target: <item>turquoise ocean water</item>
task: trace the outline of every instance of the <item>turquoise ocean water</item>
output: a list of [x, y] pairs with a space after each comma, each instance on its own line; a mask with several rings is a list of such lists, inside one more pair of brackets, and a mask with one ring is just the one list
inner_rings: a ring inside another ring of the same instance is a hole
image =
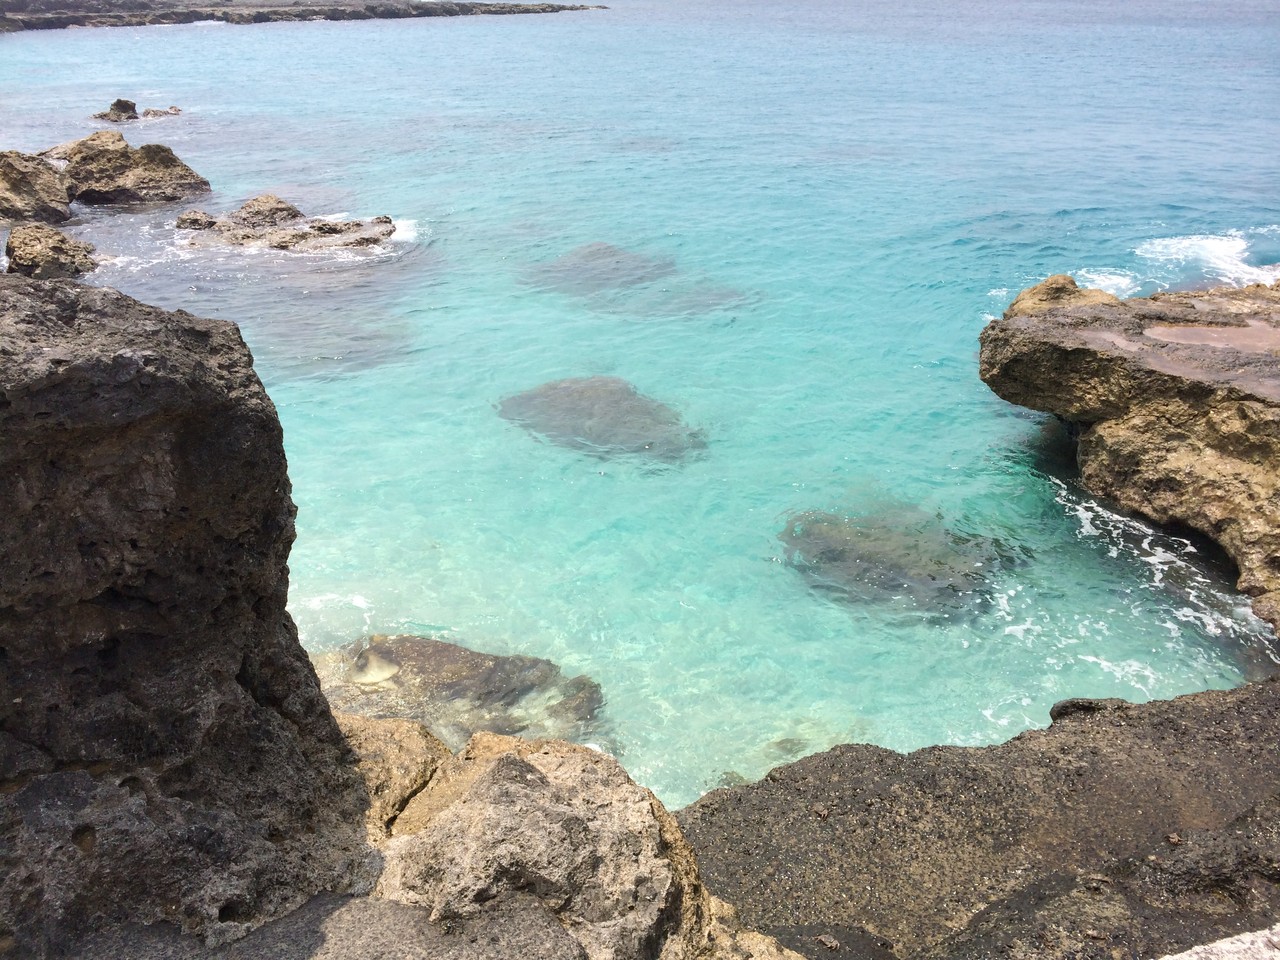
[[[1212, 281], [1242, 283], [1280, 278], [1280, 20], [1273, 2], [828, 2], [618, 0], [609, 10], [549, 16], [64, 31], [0, 36], [0, 148], [36, 150], [101, 127], [87, 117], [118, 95], [185, 113], [121, 128], [131, 142], [166, 142], [215, 185], [203, 208], [221, 212], [270, 190], [317, 214], [392, 215], [400, 228], [386, 248], [342, 256], [196, 250], [178, 240], [175, 206], [130, 212], [80, 211], [70, 228], [112, 258], [93, 279], [145, 300], [239, 322], [282, 417], [299, 515], [290, 604], [307, 647], [320, 653], [370, 631], [432, 633], [487, 651], [544, 656], [603, 685], [612, 746], [633, 775], [675, 806], [736, 775], [755, 779], [777, 763], [855, 738], [895, 748], [995, 742], [1048, 720], [1049, 705], [1068, 696], [1160, 697], [1237, 683], [1274, 663], [1265, 633], [1207, 550], [1115, 514], [1074, 487], [1060, 446], [1041, 418], [999, 402], [976, 377], [977, 332], [1020, 288], [1058, 271], [1124, 295]], [[850, 600], [817, 588], [791, 566], [778, 535], [794, 515], [825, 510], [913, 537], [989, 538], [1000, 547], [973, 594], [937, 608], [910, 596]], [[594, 457], [541, 441], [496, 414], [501, 398], [561, 377], [622, 376], [706, 432], [708, 449], [676, 467]], [[674, 272], [648, 283], [565, 291], [538, 285], [538, 265], [596, 241], [674, 262]]]

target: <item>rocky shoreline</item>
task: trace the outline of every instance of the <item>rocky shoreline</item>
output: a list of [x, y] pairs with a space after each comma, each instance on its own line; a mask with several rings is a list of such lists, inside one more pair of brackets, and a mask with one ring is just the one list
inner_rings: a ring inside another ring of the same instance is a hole
[[81, 27], [169, 25], [213, 21], [237, 25], [321, 20], [340, 21], [380, 19], [406, 19], [449, 16], [538, 14], [599, 9], [603, 6], [546, 3], [476, 2], [472, 0], [379, 0], [372, 2], [349, 0], [318, 3], [307, 0], [274, 3], [251, 0], [223, 0], [219, 3], [195, 4], [163, 0], [109, 0], [103, 3], [86, 3], [73, 0], [0, 0], [0, 33]]

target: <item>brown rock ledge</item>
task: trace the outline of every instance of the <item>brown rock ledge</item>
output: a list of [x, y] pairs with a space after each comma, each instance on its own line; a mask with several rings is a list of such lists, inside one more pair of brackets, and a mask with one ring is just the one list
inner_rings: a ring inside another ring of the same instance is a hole
[[1090, 491], [1158, 522], [1181, 524], [1207, 535], [1221, 545], [1240, 568], [1238, 588], [1253, 598], [1254, 612], [1280, 629], [1280, 284], [1163, 294], [1121, 301], [1100, 291], [1080, 289], [1064, 274], [1021, 293], [1002, 318], [991, 322], [981, 335], [981, 377], [1004, 400], [1057, 415], [1079, 429], [1078, 457], [1082, 484]]

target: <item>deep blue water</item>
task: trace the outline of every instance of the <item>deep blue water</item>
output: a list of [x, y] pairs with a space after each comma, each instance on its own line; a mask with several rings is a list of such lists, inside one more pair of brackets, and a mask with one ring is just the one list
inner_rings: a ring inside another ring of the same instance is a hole
[[[431, 632], [483, 650], [544, 656], [602, 683], [614, 747], [631, 773], [676, 806], [734, 774], [756, 778], [776, 763], [853, 738], [904, 750], [932, 743], [991, 743], [1048, 720], [1049, 705], [1067, 696], [1159, 697], [1236, 683], [1270, 662], [1263, 629], [1203, 550], [1118, 516], [1079, 491], [1043, 419], [998, 401], [976, 377], [976, 335], [1020, 288], [1059, 271], [1124, 295], [1210, 281], [1241, 283], [1280, 277], [1280, 22], [1274, 2], [800, 2], [620, 0], [608, 10], [549, 16], [64, 31], [0, 36], [0, 148], [36, 150], [101, 128], [87, 116], [119, 95], [185, 113], [122, 128], [132, 142], [166, 142], [214, 184], [214, 212], [270, 190], [317, 214], [392, 215], [402, 228], [386, 248], [346, 257], [189, 248], [172, 227], [181, 206], [130, 212], [80, 211], [71, 228], [112, 258], [94, 278], [144, 300], [238, 321], [283, 419], [299, 517], [290, 602], [306, 645], [319, 655], [366, 632]], [[675, 467], [593, 456], [541, 441], [496, 414], [500, 399], [554, 379], [592, 375], [622, 376], [706, 432], [707, 450]], [[790, 564], [780, 532], [808, 510], [849, 516], [886, 561], [930, 550], [974, 559], [960, 595], [883, 591], [853, 597], [815, 585]], [[539, 284], [540, 266], [587, 243], [610, 243], [674, 268], [647, 283], [561, 290]]]

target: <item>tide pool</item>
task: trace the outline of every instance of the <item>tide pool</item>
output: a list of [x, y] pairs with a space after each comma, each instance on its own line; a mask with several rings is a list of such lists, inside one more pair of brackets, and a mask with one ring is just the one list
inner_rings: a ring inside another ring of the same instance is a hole
[[[1041, 417], [999, 402], [977, 378], [977, 333], [1021, 288], [1059, 271], [1124, 296], [1195, 284], [1267, 282], [1280, 278], [1280, 121], [1266, 108], [1280, 88], [1280, 25], [1267, 2], [1220, 2], [892, 4], [624, 1], [604, 11], [538, 16], [62, 31], [0, 36], [0, 148], [34, 151], [101, 128], [87, 117], [119, 95], [184, 114], [120, 128], [132, 143], [165, 142], [215, 186], [200, 206], [217, 214], [270, 191], [313, 214], [392, 215], [400, 229], [385, 247], [336, 255], [190, 247], [172, 223], [185, 205], [120, 212], [81, 209], [69, 228], [111, 258], [92, 279], [144, 300], [239, 322], [283, 421], [299, 518], [291, 569], [291, 609], [308, 649], [323, 653], [369, 632], [433, 634], [487, 652], [543, 656], [602, 684], [610, 749], [670, 806], [843, 740], [907, 750], [934, 743], [988, 744], [1047, 721], [1051, 703], [1073, 695], [1149, 699], [1233, 684], [1273, 668], [1277, 652], [1212, 550], [1118, 515], [1074, 486], [1065, 443]], [[498, 416], [501, 400], [556, 379], [619, 376], [705, 434], [706, 448], [673, 464], [566, 449]], [[911, 590], [855, 597], [805, 575], [781, 534], [795, 518], [816, 510], [873, 530], [883, 557], [921, 565], [920, 543], [972, 560], [941, 604]], [[670, 269], [548, 284], [548, 263], [602, 242]]]

